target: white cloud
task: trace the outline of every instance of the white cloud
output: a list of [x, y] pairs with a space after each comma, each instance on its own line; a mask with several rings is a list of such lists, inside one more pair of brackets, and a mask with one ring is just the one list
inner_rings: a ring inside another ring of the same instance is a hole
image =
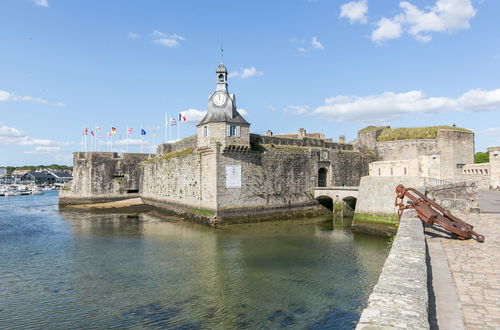
[[377, 23], [377, 28], [372, 34], [372, 40], [378, 42], [385, 40], [397, 38], [404, 32], [408, 33], [420, 42], [429, 42], [433, 37], [428, 33], [437, 32], [446, 32], [450, 33], [458, 30], [470, 28], [470, 20], [476, 15], [476, 11], [473, 6], [471, 0], [437, 0], [435, 5], [425, 10], [421, 10], [410, 2], [406, 1], [399, 2], [402, 12], [391, 19], [383, 18]]
[[179, 43], [176, 39], [164, 38], [159, 38], [161, 39], [157, 39], [153, 40], [153, 43], [157, 44], [171, 48], [174, 48], [178, 46], [179, 44]]
[[251, 67], [242, 69], [239, 71], [234, 71], [228, 74], [229, 79], [230, 78], [237, 77], [243, 79], [249, 78], [255, 76], [259, 76], [264, 74], [263, 72], [259, 71], [254, 67], [253, 66]]
[[[180, 112], [182, 115], [186, 117], [186, 122], [191, 123], [197, 123], [201, 121], [205, 116], [206, 115], [206, 111], [202, 111], [190, 108], [190, 109], [185, 110]], [[248, 113], [245, 109], [239, 108], [237, 110], [242, 116], [247, 117]]]
[[314, 49], [318, 49], [323, 50], [324, 48], [324, 47], [319, 41], [316, 36], [313, 36], [311, 42], [311, 44]]
[[500, 137], [500, 127], [497, 127], [493, 128], [489, 128], [478, 132], [489, 136]]
[[376, 23], [377, 27], [378, 25], [377, 29], [373, 31], [371, 37], [372, 41], [380, 42], [381, 41], [398, 38], [402, 35], [402, 28], [400, 23], [395, 20], [387, 19], [388, 18], [383, 18]]
[[34, 146], [66, 146], [70, 144], [69, 142], [62, 142], [45, 139], [34, 139], [29, 137], [22, 131], [15, 128], [0, 124], [0, 144], [9, 145]]
[[426, 97], [422, 91], [415, 90], [403, 93], [386, 92], [381, 94], [362, 97], [352, 96], [338, 96], [326, 99], [324, 105], [315, 109], [314, 113], [331, 121], [340, 122], [348, 121], [375, 122], [382, 122], [401, 117], [407, 114], [417, 113], [422, 114], [428, 114], [447, 111], [466, 112], [485, 111], [500, 110], [500, 89], [488, 91], [477, 89], [466, 92], [458, 98], [436, 97]]
[[300, 115], [308, 113], [309, 107], [308, 105], [288, 105], [283, 111], [286, 113], [290, 113], [296, 115]]
[[357, 1], [353, 1], [343, 4], [340, 8], [340, 17], [343, 18], [343, 17], [348, 18], [351, 24], [355, 23], [359, 23], [363, 24], [367, 23], [367, 17], [366, 15], [368, 11], [368, 7], [367, 0], [361, 0]]
[[139, 34], [130, 32], [129, 31], [128, 36], [130, 39], [138, 39], [140, 37]]
[[33, 1], [36, 6], [43, 7], [49, 7], [48, 0], [33, 0]]
[[0, 125], [0, 138], [12, 138], [23, 137], [27, 135], [23, 132], [15, 128], [9, 127], [4, 125]]
[[26, 151], [23, 153], [30, 154], [48, 154], [57, 153], [61, 151], [61, 147], [57, 146], [38, 146], [33, 149], [33, 150]]
[[61, 102], [57, 102], [53, 104], [51, 104], [48, 100], [41, 98], [37, 98], [30, 96], [18, 96], [13, 94], [6, 91], [0, 90], [0, 102], [15, 101], [24, 101], [36, 103], [41, 104], [49, 104], [61, 107], [66, 105], [65, 104]]
[[[147, 140], [139, 139], [133, 139], [127, 138], [129, 139], [121, 139], [114, 141], [113, 140], [113, 145], [120, 146], [126, 146], [127, 144], [130, 146], [142, 146], [140, 145], [147, 146], [151, 144]], [[111, 143], [108, 140], [107, 144]]]
[[174, 33], [174, 34], [169, 35], [161, 31], [157, 30], [153, 30], [152, 35], [155, 39], [152, 42], [159, 45], [165, 46], [170, 48], [174, 48], [178, 46], [179, 45], [179, 41], [184, 41], [187, 39], [186, 38], [180, 35]]

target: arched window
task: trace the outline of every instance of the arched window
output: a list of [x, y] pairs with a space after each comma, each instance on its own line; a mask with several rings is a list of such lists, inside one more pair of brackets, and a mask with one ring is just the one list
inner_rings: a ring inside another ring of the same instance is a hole
[[325, 168], [320, 168], [318, 171], [318, 187], [326, 187], [327, 181], [327, 169]]
[[219, 74], [218, 79], [219, 82], [224, 82], [224, 74]]

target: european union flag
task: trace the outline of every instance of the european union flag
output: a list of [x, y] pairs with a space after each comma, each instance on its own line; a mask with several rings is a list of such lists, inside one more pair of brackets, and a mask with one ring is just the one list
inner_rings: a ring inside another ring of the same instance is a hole
[[146, 135], [146, 131], [143, 129], [141, 129], [141, 135]]

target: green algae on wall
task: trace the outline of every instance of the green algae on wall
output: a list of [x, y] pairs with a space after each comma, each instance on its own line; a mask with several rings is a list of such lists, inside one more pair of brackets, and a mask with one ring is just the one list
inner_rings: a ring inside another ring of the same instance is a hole
[[397, 232], [399, 225], [399, 221], [398, 217], [394, 214], [372, 213], [355, 213], [352, 224], [352, 230], [356, 232], [364, 233], [388, 237], [394, 236]]

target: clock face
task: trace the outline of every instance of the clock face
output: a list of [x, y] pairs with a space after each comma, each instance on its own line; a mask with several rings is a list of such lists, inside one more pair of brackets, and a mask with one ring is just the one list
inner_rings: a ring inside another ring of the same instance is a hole
[[222, 106], [226, 101], [226, 95], [222, 93], [216, 93], [214, 96], [213, 100], [214, 104], [218, 106]]

